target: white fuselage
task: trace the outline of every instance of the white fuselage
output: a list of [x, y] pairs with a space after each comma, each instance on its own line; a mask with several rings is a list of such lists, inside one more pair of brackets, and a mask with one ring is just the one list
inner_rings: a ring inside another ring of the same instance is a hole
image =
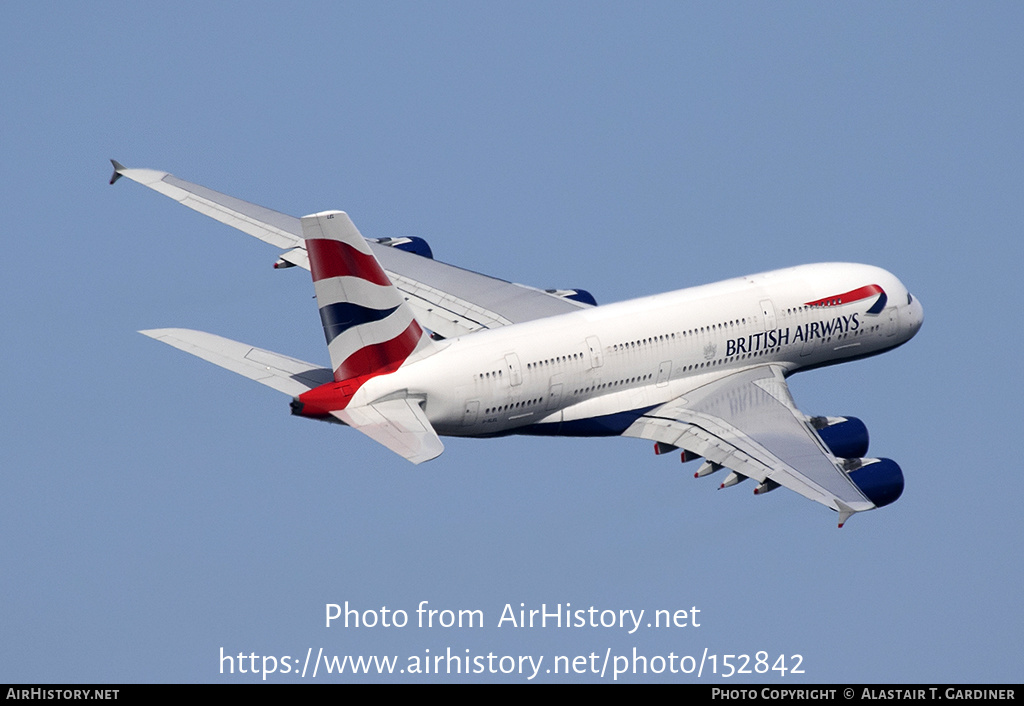
[[[619, 434], [637, 413], [673, 399], [726, 371], [771, 363], [781, 366], [788, 375], [800, 369], [833, 364], [890, 350], [910, 339], [922, 325], [923, 309], [896, 277], [881, 268], [857, 264], [829, 263], [789, 268], [602, 306], [441, 341], [394, 373], [369, 380], [356, 394], [352, 404], [366, 404], [401, 390], [426, 398], [425, 414], [440, 435], [483, 436], [517, 433], [573, 435]], [[871, 285], [882, 287], [886, 303], [880, 309], [877, 295], [845, 303], [806, 304]]]

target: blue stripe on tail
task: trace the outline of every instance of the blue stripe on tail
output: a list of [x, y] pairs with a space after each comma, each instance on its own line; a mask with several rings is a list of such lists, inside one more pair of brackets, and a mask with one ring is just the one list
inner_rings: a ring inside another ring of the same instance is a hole
[[340, 302], [323, 306], [320, 310], [320, 314], [326, 338], [328, 345], [340, 334], [355, 326], [382, 320], [397, 310], [398, 306], [382, 310], [375, 309], [348, 302]]

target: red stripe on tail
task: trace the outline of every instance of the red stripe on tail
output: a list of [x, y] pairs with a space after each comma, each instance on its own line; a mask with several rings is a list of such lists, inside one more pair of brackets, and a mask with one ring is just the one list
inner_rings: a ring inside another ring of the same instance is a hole
[[401, 366], [412, 352], [424, 334], [419, 324], [414, 319], [404, 332], [394, 338], [384, 342], [366, 346], [353, 353], [335, 370], [334, 377], [337, 382], [354, 378], [367, 378], [393, 372]]
[[365, 347], [351, 355], [335, 372], [335, 382], [321, 385], [298, 396], [301, 405], [294, 412], [302, 416], [319, 417], [329, 416], [330, 412], [345, 409], [361, 386], [376, 376], [391, 373], [398, 369], [415, 348], [424, 331], [414, 319], [402, 334], [386, 342]]
[[391, 286], [390, 281], [372, 254], [364, 254], [353, 247], [337, 240], [321, 239], [308, 239], [306, 242], [313, 282], [340, 276], [355, 276], [382, 286]]

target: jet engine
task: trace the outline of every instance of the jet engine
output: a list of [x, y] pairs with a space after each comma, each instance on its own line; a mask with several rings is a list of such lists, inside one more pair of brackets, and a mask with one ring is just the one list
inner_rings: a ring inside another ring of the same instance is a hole
[[853, 417], [812, 417], [808, 421], [834, 456], [841, 458], [861, 458], [867, 455], [869, 443], [868, 429], [860, 419]]
[[413, 253], [429, 259], [433, 259], [432, 251], [428, 243], [422, 238], [415, 236], [403, 236], [403, 237], [371, 239], [376, 243], [397, 249]]
[[894, 460], [882, 458], [883, 459], [861, 459], [853, 470], [847, 472], [848, 476], [854, 483], [878, 508], [892, 503], [900, 497], [904, 488], [904, 477], [900, 467]]
[[586, 290], [580, 289], [546, 289], [545, 292], [563, 298], [568, 299], [593, 306], [597, 306], [596, 300], [591, 293]]

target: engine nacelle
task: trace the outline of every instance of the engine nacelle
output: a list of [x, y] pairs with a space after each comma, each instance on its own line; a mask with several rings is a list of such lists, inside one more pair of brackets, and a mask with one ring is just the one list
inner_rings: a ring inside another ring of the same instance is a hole
[[403, 236], [401, 237], [372, 239], [376, 243], [415, 254], [429, 259], [433, 259], [432, 251], [428, 243], [422, 238], [415, 236]]
[[568, 299], [593, 306], [597, 306], [596, 300], [591, 293], [582, 289], [546, 289], [545, 292], [563, 298]]
[[904, 478], [900, 466], [892, 459], [863, 459], [861, 465], [847, 474], [854, 483], [878, 508], [892, 503], [900, 497], [904, 488]]
[[869, 436], [867, 428], [860, 419], [853, 417], [813, 417], [809, 421], [824, 443], [837, 458], [862, 458], [868, 454]]

